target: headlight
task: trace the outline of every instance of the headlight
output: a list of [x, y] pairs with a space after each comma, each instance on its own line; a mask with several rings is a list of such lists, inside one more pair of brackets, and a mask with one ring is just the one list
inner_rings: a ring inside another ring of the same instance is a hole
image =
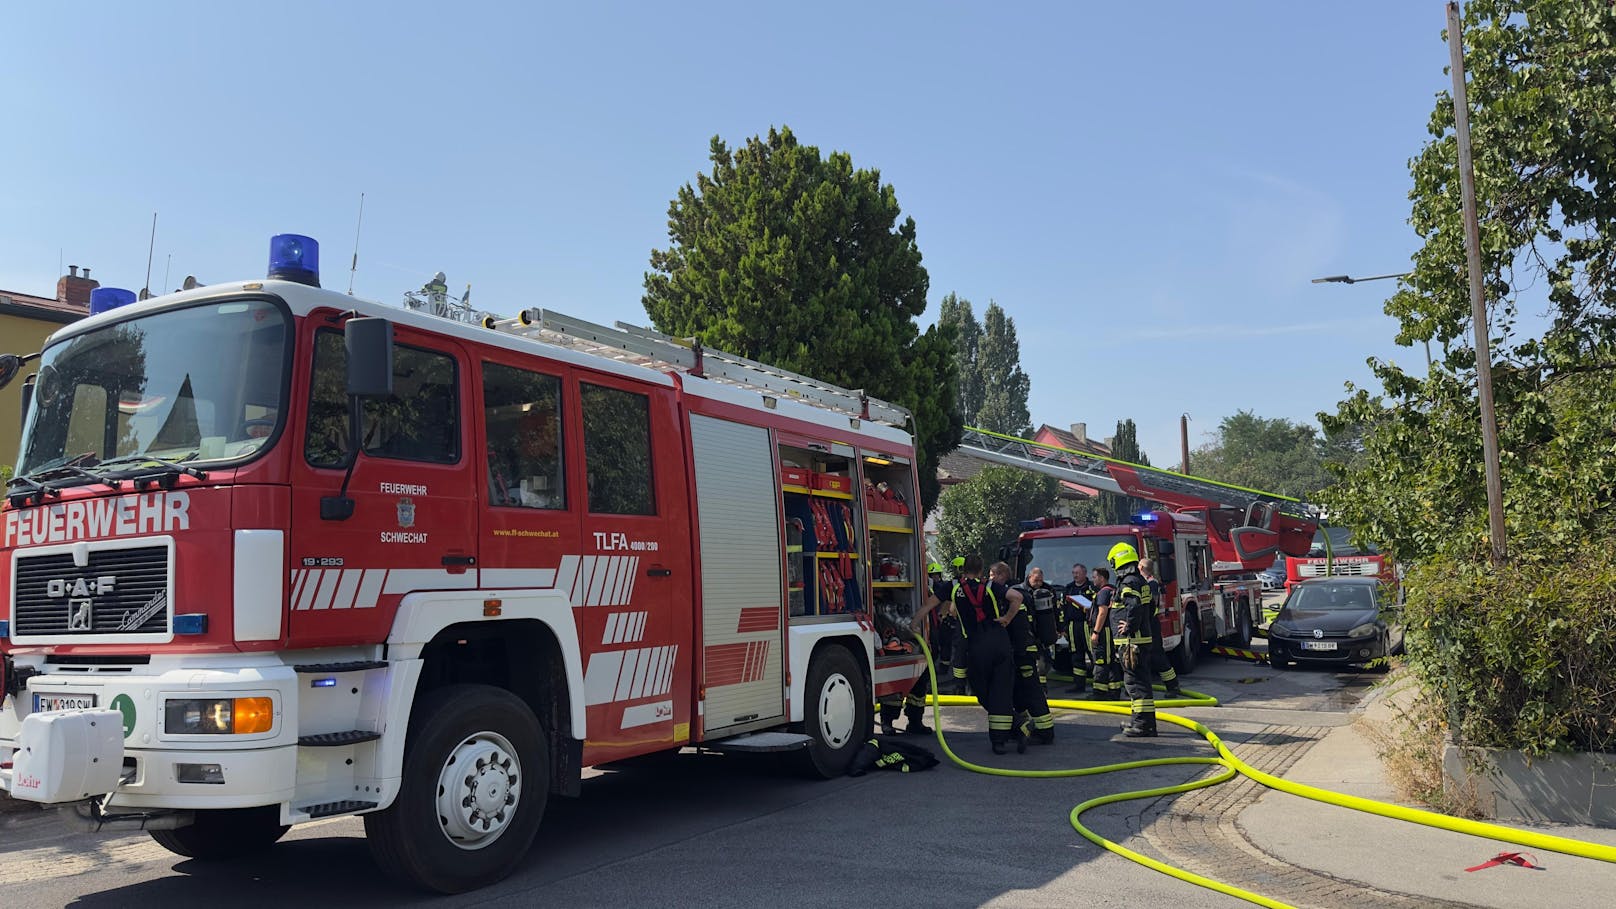
[[1353, 628], [1348, 632], [1348, 636], [1354, 638], [1373, 636], [1378, 633], [1378, 626], [1373, 623], [1367, 623]]
[[164, 733], [172, 735], [251, 734], [269, 732], [273, 724], [273, 701], [267, 697], [167, 700], [164, 705], [165, 723]]
[[1274, 620], [1270, 625], [1270, 634], [1285, 635], [1293, 634], [1292, 630], [1289, 626]]

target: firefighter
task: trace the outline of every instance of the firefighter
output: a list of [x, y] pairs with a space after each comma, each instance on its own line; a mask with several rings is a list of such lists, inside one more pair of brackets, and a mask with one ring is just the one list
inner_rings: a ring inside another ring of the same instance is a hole
[[1131, 543], [1119, 542], [1111, 548], [1107, 559], [1118, 575], [1116, 602], [1110, 610], [1111, 623], [1123, 673], [1123, 686], [1132, 706], [1132, 715], [1122, 732], [1129, 737], [1152, 737], [1157, 735], [1150, 657], [1152, 638], [1149, 627], [1154, 612], [1151, 600], [1151, 588], [1138, 570], [1139, 555]]
[[1139, 571], [1150, 589], [1153, 611], [1150, 625], [1153, 639], [1150, 654], [1152, 673], [1161, 680], [1168, 697], [1176, 699], [1183, 697], [1177, 674], [1166, 653], [1161, 633], [1160, 614], [1165, 605], [1163, 597], [1163, 586], [1155, 575], [1153, 559], [1144, 558], [1139, 561]]
[[931, 561], [927, 569], [927, 588], [930, 596], [937, 601], [936, 611], [932, 618], [934, 622], [934, 637], [930, 640], [938, 677], [938, 692], [944, 694], [960, 694], [954, 679], [954, 668], [962, 668], [954, 659], [955, 644], [960, 640], [958, 619], [952, 607], [952, 588], [954, 582], [947, 577], [944, 567], [939, 562]]
[[1052, 666], [1055, 643], [1058, 636], [1059, 624], [1057, 616], [1063, 598], [1062, 592], [1044, 582], [1044, 573], [1042, 568], [1035, 566], [1028, 568], [1026, 582], [1018, 587], [1027, 605], [1032, 633], [1036, 640], [1037, 670], [1040, 685], [1047, 685], [1047, 676]]
[[1118, 701], [1121, 693], [1121, 678], [1114, 644], [1110, 614], [1116, 590], [1111, 584], [1109, 570], [1097, 565], [1093, 570], [1094, 582], [1096, 589], [1088, 619], [1090, 634], [1088, 641], [1093, 660], [1093, 701]]
[[[953, 637], [950, 658], [953, 694], [969, 694], [967, 640], [956, 614], [956, 629], [961, 631]], [[966, 559], [962, 557], [954, 557], [950, 562], [955, 583], [963, 578]], [[952, 604], [953, 598], [953, 584], [950, 584], [949, 595], [943, 599]]]
[[[942, 597], [952, 594], [949, 587], [938, 588], [949, 583], [942, 579], [942, 567], [932, 562], [927, 569], [929, 583], [922, 608], [911, 619], [911, 631], [918, 637], [923, 638], [935, 654], [941, 634], [940, 618], [945, 610], [940, 608], [949, 602]], [[906, 721], [904, 733], [915, 735], [932, 735], [934, 730], [925, 724], [925, 712], [931, 690], [931, 678], [929, 673], [922, 673], [907, 694], [902, 698], [901, 709]], [[901, 707], [896, 698], [883, 698], [880, 704], [880, 720], [883, 733], [887, 735], [898, 735], [896, 721]]]
[[[1017, 722], [1018, 747], [1023, 740], [1042, 745], [1054, 744], [1054, 720], [1049, 708], [1043, 680], [1039, 673], [1043, 649], [1034, 626], [1028, 586], [1016, 588], [1022, 598], [1022, 604], [1014, 609], [1012, 619], [1008, 626], [1016, 673], [1013, 683], [1013, 704], [1018, 720], [1023, 713], [1028, 716], [1025, 724]], [[1007, 586], [1012, 579], [1011, 567], [1003, 561], [992, 565], [990, 576], [994, 583]], [[1043, 585], [1040, 571], [1038, 586], [1050, 601], [1051, 619], [1053, 607], [1053, 588]]]
[[[1090, 579], [1085, 565], [1077, 563], [1072, 566], [1072, 582], [1065, 586], [1060, 616], [1062, 632], [1068, 643], [1068, 651], [1073, 682], [1069, 692], [1080, 694], [1086, 690], [1090, 675], [1090, 627], [1088, 619], [1088, 611], [1097, 593], [1097, 589]], [[1078, 601], [1078, 596], [1088, 601], [1089, 607]]]
[[1016, 673], [1008, 627], [1021, 603], [1020, 594], [999, 583], [982, 580], [983, 559], [974, 553], [964, 560], [960, 578], [953, 586], [951, 600], [959, 617], [962, 636], [966, 642], [969, 683], [979, 702], [987, 710], [990, 742], [994, 754], [1004, 754], [1013, 742], [1019, 752], [1025, 753], [1026, 741], [1015, 734], [1013, 685]]

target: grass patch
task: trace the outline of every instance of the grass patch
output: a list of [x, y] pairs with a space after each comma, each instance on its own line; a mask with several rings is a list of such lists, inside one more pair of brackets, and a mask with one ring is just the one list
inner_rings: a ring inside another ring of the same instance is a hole
[[1379, 721], [1360, 716], [1356, 724], [1374, 745], [1392, 785], [1403, 799], [1455, 817], [1478, 819], [1485, 817], [1473, 780], [1453, 780], [1444, 770], [1443, 757], [1450, 733], [1446, 708], [1412, 675], [1400, 667], [1381, 684], [1387, 689], [1383, 696], [1392, 716]]

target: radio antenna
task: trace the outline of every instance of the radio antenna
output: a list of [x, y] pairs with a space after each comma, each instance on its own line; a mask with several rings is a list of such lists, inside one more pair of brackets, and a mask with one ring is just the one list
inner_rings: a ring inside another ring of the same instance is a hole
[[358, 217], [350, 271], [350, 284], [348, 290], [348, 295], [352, 296], [355, 275], [357, 268], [357, 253], [362, 225], [364, 198], [365, 194], [362, 192], [360, 197]]
[[155, 232], [157, 221], [157, 212], [154, 211], [148, 254], [148, 264], [145, 281], [144, 289], [149, 297], [150, 278], [155, 240]]
[[[172, 252], [167, 255], [167, 261], [165, 267], [165, 272], [162, 285], [165, 289], [168, 285], [172, 261]], [[163, 293], [167, 293], [166, 289]]]

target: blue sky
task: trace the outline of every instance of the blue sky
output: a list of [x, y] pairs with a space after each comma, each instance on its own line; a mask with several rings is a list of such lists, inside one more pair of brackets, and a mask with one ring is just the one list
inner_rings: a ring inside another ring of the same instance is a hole
[[1236, 409], [1306, 421], [1341, 398], [1343, 381], [1368, 381], [1367, 356], [1414, 364], [1424, 354], [1391, 344], [1396, 325], [1380, 309], [1393, 284], [1310, 285], [1315, 275], [1401, 272], [1418, 243], [1407, 223], [1408, 160], [1419, 149], [1447, 59], [1440, 0], [1366, 0], [1360, 3], [754, 3], [532, 4], [505, 3], [13, 4], [6, 16], [7, 73], [0, 81], [0, 288], [50, 295], [61, 263], [88, 265], [105, 285], [142, 286], [152, 212], [159, 212], [153, 284], [259, 276], [271, 233], [296, 231], [320, 238], [326, 286], [347, 287], [359, 193], [367, 194], [355, 293], [392, 302], [440, 268], [482, 308], [505, 313], [536, 304], [602, 321], [646, 322], [639, 300], [650, 249], [666, 244], [666, 207], [677, 189], [704, 168], [711, 135], [738, 144], [773, 125], [789, 124], [803, 142], [851, 153], [856, 166], [878, 168], [915, 222], [931, 285], [927, 323], [950, 290], [982, 306], [995, 299], [1017, 320], [1035, 422], [1086, 422], [1095, 437], [1131, 416], [1153, 462], [1176, 465], [1179, 413], [1190, 413], [1192, 446]]

